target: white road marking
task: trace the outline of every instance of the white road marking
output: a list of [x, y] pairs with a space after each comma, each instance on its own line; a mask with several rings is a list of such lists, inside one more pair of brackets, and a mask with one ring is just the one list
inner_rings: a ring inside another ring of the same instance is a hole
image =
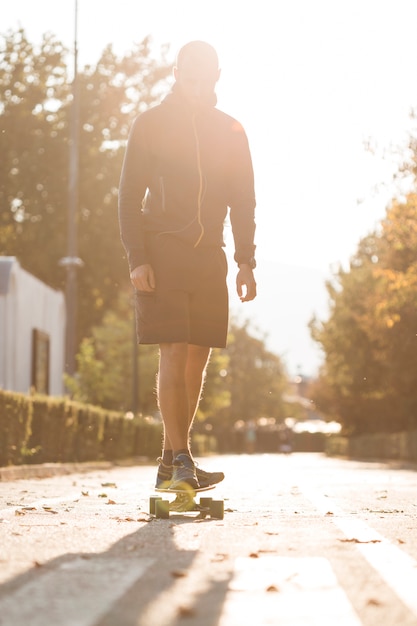
[[264, 556], [257, 558], [238, 558], [235, 563], [234, 574], [229, 587], [219, 626], [270, 626], [274, 625], [285, 626], [349, 626], [360, 626], [361, 622], [341, 587], [328, 561], [322, 557], [304, 558], [294, 558], [270, 556]]
[[35, 579], [4, 598], [0, 599], [0, 622], [2, 626], [44, 626], [49, 623], [58, 626], [91, 626], [107, 613], [112, 606], [145, 572], [154, 560], [145, 558], [137, 559], [104, 558], [100, 556], [84, 559], [80, 557], [62, 564], [57, 568], [41, 574]]
[[336, 506], [332, 499], [309, 489], [304, 494], [321, 513], [332, 513], [331, 520], [343, 533], [345, 537], [355, 542], [355, 546], [368, 562], [379, 574], [408, 608], [417, 616], [417, 562], [403, 550], [397, 547], [390, 541], [359, 519], [352, 519], [344, 512]]

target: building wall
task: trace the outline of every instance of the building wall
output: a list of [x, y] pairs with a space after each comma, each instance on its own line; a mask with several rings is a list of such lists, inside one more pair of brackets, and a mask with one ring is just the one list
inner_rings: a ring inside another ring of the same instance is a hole
[[32, 382], [33, 334], [34, 328], [49, 336], [49, 394], [61, 396], [64, 390], [63, 379], [65, 356], [65, 301], [64, 294], [51, 288], [22, 268], [14, 257], [0, 257], [0, 311], [0, 388], [26, 393], [30, 390]]

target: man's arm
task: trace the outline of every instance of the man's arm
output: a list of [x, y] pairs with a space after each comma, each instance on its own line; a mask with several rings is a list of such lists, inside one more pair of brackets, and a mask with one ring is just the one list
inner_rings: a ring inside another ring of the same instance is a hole
[[144, 238], [144, 230], [142, 224], [142, 201], [147, 188], [148, 172], [146, 143], [144, 135], [144, 124], [140, 116], [135, 121], [130, 132], [123, 163], [119, 187], [119, 204], [118, 208], [120, 233], [122, 242], [127, 254], [129, 266], [131, 271], [147, 262]]
[[241, 302], [245, 302], [253, 300], [257, 294], [257, 287], [253, 272], [253, 270], [250, 265], [243, 263], [239, 265], [239, 270], [236, 279], [236, 286], [237, 292]]
[[237, 293], [242, 302], [253, 300], [256, 296], [256, 283], [253, 272], [256, 265], [254, 256], [255, 252], [254, 236], [255, 232], [255, 208], [256, 204], [254, 186], [254, 176], [251, 156], [247, 138], [243, 128], [238, 124], [234, 124], [231, 141], [232, 147], [230, 186], [229, 204], [230, 208], [230, 217], [235, 246], [235, 253], [234, 258], [239, 268], [236, 280]]

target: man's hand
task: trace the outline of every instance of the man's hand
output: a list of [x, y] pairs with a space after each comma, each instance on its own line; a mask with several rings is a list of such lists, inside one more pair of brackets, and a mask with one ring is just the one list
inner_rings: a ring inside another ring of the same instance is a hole
[[149, 292], [153, 291], [155, 288], [155, 280], [154, 273], [152, 267], [148, 264], [144, 264], [135, 268], [130, 274], [130, 278], [132, 283], [136, 290], [140, 291]]
[[250, 266], [246, 264], [241, 264], [236, 278], [236, 282], [237, 292], [241, 302], [251, 301], [255, 298], [257, 294], [255, 278], [254, 277], [253, 272]]

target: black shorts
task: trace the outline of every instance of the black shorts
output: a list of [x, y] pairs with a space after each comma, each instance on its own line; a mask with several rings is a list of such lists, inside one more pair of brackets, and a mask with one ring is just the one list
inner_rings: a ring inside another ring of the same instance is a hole
[[142, 344], [154, 344], [182, 342], [209, 347], [225, 347], [227, 338], [228, 317], [227, 261], [223, 249], [219, 247], [195, 247], [171, 234], [151, 235], [147, 243], [150, 262], [155, 274], [155, 290], [151, 292], [136, 292], [136, 322], [138, 342]]

